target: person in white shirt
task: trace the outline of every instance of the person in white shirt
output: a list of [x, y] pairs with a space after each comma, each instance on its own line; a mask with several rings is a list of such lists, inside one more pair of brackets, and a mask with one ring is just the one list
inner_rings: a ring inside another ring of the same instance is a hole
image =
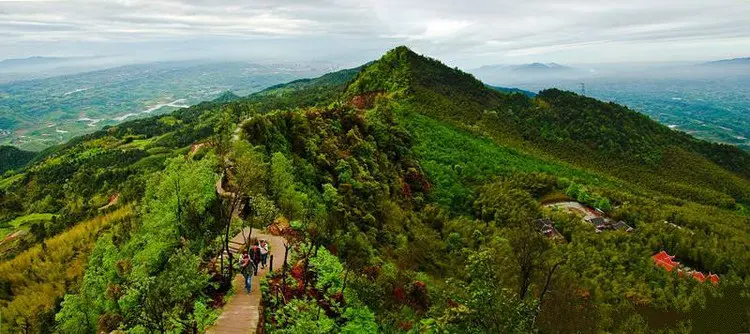
[[263, 239], [262, 238], [259, 242], [260, 253], [261, 257], [261, 264], [262, 268], [265, 268], [266, 266], [269, 250], [269, 244]]

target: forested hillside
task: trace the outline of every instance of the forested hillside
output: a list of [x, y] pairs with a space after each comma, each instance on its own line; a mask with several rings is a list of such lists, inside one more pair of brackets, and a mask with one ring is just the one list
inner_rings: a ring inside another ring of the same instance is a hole
[[[346, 333], [657, 332], [740, 332], [750, 330], [750, 155], [731, 146], [711, 144], [671, 130], [624, 107], [557, 90], [544, 91], [537, 95], [494, 89], [462, 72], [400, 46], [362, 67], [280, 85], [245, 97], [227, 96], [165, 115], [123, 123], [45, 150], [25, 167], [6, 173], [0, 181], [0, 308], [3, 331], [82, 333], [113, 332], [202, 332], [211, 326], [231, 295], [237, 262], [223, 255], [229, 248], [228, 239], [244, 227], [264, 228], [285, 238], [285, 259], [276, 259], [276, 270], [261, 283], [265, 313], [261, 320], [267, 333]], [[674, 255], [684, 267], [669, 272], [654, 264], [651, 256], [661, 251]], [[622, 223], [633, 229], [604, 229], [582, 219], [584, 214]], [[697, 272], [718, 274], [717, 281], [693, 279]], [[559, 209], [560, 202], [579, 204], [583, 211]]]
[[[532, 147], [561, 159], [625, 179], [674, 196], [709, 202], [723, 194], [747, 204], [750, 199], [750, 184], [747, 180], [750, 175], [750, 155], [735, 147], [701, 141], [680, 132], [674, 131], [624, 107], [557, 90], [542, 91], [535, 99], [517, 93], [507, 95], [485, 87], [470, 75], [444, 66], [435, 60], [424, 58], [406, 49], [395, 49], [384, 56], [378, 64], [365, 69], [351, 86], [354, 93], [382, 90], [398, 93], [408, 89], [408, 109], [456, 124], [477, 127], [507, 145]], [[716, 190], [701, 195], [701, 188]], [[374, 86], [371, 82], [386, 83], [382, 87]]]
[[487, 83], [498, 85], [507, 85], [535, 91], [553, 88], [581, 92], [581, 83], [585, 83], [586, 95], [604, 101], [611, 101], [647, 115], [660, 123], [698, 138], [713, 142], [731, 144], [747, 151], [750, 147], [750, 116], [748, 116], [750, 93], [745, 87], [750, 85], [750, 64], [740, 64], [732, 65], [731, 61], [723, 65], [719, 60], [718, 65], [706, 64], [673, 64], [669, 66], [640, 67], [636, 64], [629, 64], [608, 69], [602, 67], [592, 71], [578, 72], [567, 78], [539, 76], [512, 77], [475, 70], [471, 72]]
[[0, 146], [0, 174], [4, 173], [9, 170], [18, 168], [23, 166], [31, 160], [37, 154], [34, 152], [30, 152], [21, 150], [17, 148], [10, 146]]

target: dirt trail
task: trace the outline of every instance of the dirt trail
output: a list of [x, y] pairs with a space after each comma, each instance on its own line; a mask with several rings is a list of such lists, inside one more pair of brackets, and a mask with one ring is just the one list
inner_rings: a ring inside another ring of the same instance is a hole
[[[260, 284], [261, 279], [268, 273], [270, 268], [267, 265], [266, 269], [258, 269], [258, 275], [253, 277], [252, 282], [252, 292], [249, 294], [245, 294], [244, 283], [242, 275], [236, 275], [233, 281], [233, 286], [236, 293], [229, 302], [224, 307], [224, 309], [213, 327], [207, 330], [207, 333], [257, 333], [260, 321], [262, 321], [260, 303], [261, 299]], [[251, 237], [260, 239], [264, 239], [270, 244], [269, 265], [273, 254], [274, 270], [280, 270], [283, 263], [284, 249], [284, 240], [282, 237], [265, 234], [257, 229], [252, 229]], [[244, 243], [249, 234], [250, 228], [247, 228], [236, 235], [231, 242], [235, 244]]]
[[115, 193], [109, 197], [108, 202], [106, 205], [98, 209], [99, 210], [105, 210], [117, 204], [119, 200], [120, 195], [119, 193]]

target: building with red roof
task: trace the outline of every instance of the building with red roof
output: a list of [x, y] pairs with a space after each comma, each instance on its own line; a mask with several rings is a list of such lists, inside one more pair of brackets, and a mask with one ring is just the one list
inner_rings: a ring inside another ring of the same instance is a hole
[[662, 267], [668, 271], [671, 271], [678, 267], [679, 267], [679, 262], [673, 261], [674, 256], [670, 256], [667, 252], [663, 251], [653, 256], [652, 257], [653, 261], [658, 265]]
[[685, 274], [689, 274], [695, 279], [702, 283], [707, 279], [714, 284], [718, 284], [719, 280], [719, 276], [710, 272], [708, 276], [698, 271], [693, 271], [689, 268], [686, 270], [679, 269], [680, 263], [674, 260], [674, 256], [669, 255], [666, 251], [662, 251], [652, 256], [652, 260], [656, 263], [655, 264], [671, 272], [676, 268], [678, 269], [678, 274], [681, 278]]

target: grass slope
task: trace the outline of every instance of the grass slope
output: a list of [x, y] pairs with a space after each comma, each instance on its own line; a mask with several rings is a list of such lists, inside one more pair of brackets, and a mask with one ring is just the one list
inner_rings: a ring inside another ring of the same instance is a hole
[[502, 145], [551, 156], [577, 166], [625, 180], [646, 188], [672, 196], [708, 204], [735, 207], [737, 203], [750, 203], [750, 155], [735, 147], [708, 143], [669, 129], [643, 115], [613, 103], [606, 103], [572, 93], [555, 90], [543, 91], [534, 98], [521, 94], [505, 94], [488, 87], [469, 74], [448, 67], [436, 60], [418, 55], [404, 46], [387, 52], [382, 58], [363, 69], [349, 86], [345, 98], [384, 91], [400, 102], [408, 105], [407, 109], [459, 127], [475, 128], [477, 133], [486, 133]]

